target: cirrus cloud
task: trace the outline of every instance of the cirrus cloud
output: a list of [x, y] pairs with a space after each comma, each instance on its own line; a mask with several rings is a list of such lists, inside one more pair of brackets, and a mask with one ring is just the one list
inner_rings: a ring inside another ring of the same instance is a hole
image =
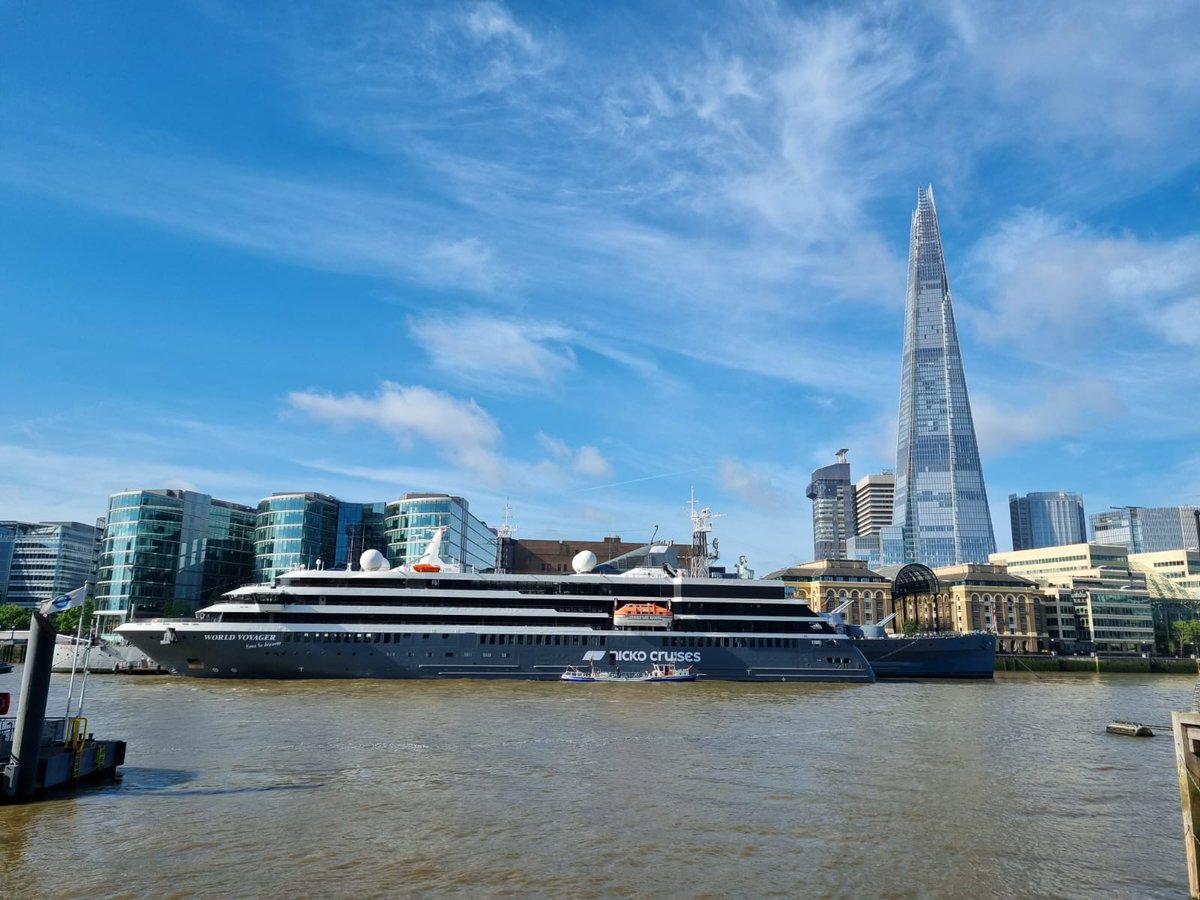
[[415, 440], [422, 440], [432, 444], [459, 465], [484, 475], [499, 477], [501, 465], [493, 449], [501, 438], [501, 431], [495, 420], [473, 400], [458, 399], [447, 393], [418, 385], [408, 386], [385, 382], [373, 397], [350, 392], [340, 396], [329, 392], [299, 391], [288, 394], [288, 402], [293, 408], [318, 420], [338, 425], [366, 425], [375, 427], [392, 435], [404, 446], [411, 446]]

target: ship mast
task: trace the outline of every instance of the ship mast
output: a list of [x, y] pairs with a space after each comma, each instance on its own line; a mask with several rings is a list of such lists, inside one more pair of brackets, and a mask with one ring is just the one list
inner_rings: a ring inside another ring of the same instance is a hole
[[721, 514], [714, 514], [709, 507], [697, 509], [693, 486], [689, 505], [693, 530], [692, 535], [692, 545], [689, 574], [693, 578], [709, 578], [709, 562], [719, 558], [719, 539], [713, 538], [711, 552], [708, 543], [708, 535], [712, 528], [712, 520]]

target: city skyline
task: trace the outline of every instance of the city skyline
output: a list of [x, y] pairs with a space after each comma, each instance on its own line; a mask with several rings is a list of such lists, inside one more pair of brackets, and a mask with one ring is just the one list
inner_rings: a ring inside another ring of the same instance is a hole
[[909, 215], [917, 186], [934, 184], [997, 545], [1011, 546], [1006, 495], [1072, 490], [1092, 508], [1200, 504], [1200, 427], [1186, 413], [1200, 377], [1200, 147], [1193, 47], [1200, 12], [1184, 6], [1129, 10], [1077, 4], [907, 9], [865, 4], [648, 5], [574, 12], [491, 2], [434, 6], [262, 4], [249, 9], [217, 1], [131, 13], [50, 5], [5, 8], [1, 31], [0, 256], [6, 325], [0, 337], [0, 519], [92, 522], [121, 490], [179, 487], [250, 505], [276, 491], [315, 491], [362, 503], [427, 489], [467, 497], [473, 513], [498, 526], [509, 504], [519, 536], [687, 537], [689, 490], [715, 511], [725, 566], [745, 552], [759, 572], [804, 561], [813, 546], [808, 476], [847, 446], [858, 475], [894, 468]]

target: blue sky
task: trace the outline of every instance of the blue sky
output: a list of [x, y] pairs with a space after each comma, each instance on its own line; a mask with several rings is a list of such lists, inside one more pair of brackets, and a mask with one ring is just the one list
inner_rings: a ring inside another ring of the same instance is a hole
[[121, 488], [180, 486], [251, 504], [275, 490], [319, 490], [362, 502], [430, 489], [465, 495], [474, 513], [497, 525], [509, 501], [517, 536], [646, 539], [653, 530], [686, 541], [689, 490], [714, 511], [725, 564], [745, 552], [759, 572], [812, 557], [809, 474], [847, 446], [856, 477], [893, 466], [908, 232], [918, 184], [933, 183], [998, 545], [1010, 548], [1006, 495], [1039, 490], [1081, 490], [1089, 513], [1111, 506], [1200, 503], [1200, 53], [1200, 9], [1189, 3], [537, 4], [197, 3], [170, 4], [0, 3], [0, 518], [92, 520]]

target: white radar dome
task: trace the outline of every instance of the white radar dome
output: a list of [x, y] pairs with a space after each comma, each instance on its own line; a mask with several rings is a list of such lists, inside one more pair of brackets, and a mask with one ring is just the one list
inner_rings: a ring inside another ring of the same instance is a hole
[[572, 560], [572, 567], [575, 573], [580, 574], [591, 572], [597, 564], [597, 558], [594, 552], [588, 550], [584, 550], [576, 554]]
[[386, 559], [380, 551], [376, 549], [368, 549], [361, 554], [360, 561], [360, 566], [363, 571], [386, 571], [391, 568]]

